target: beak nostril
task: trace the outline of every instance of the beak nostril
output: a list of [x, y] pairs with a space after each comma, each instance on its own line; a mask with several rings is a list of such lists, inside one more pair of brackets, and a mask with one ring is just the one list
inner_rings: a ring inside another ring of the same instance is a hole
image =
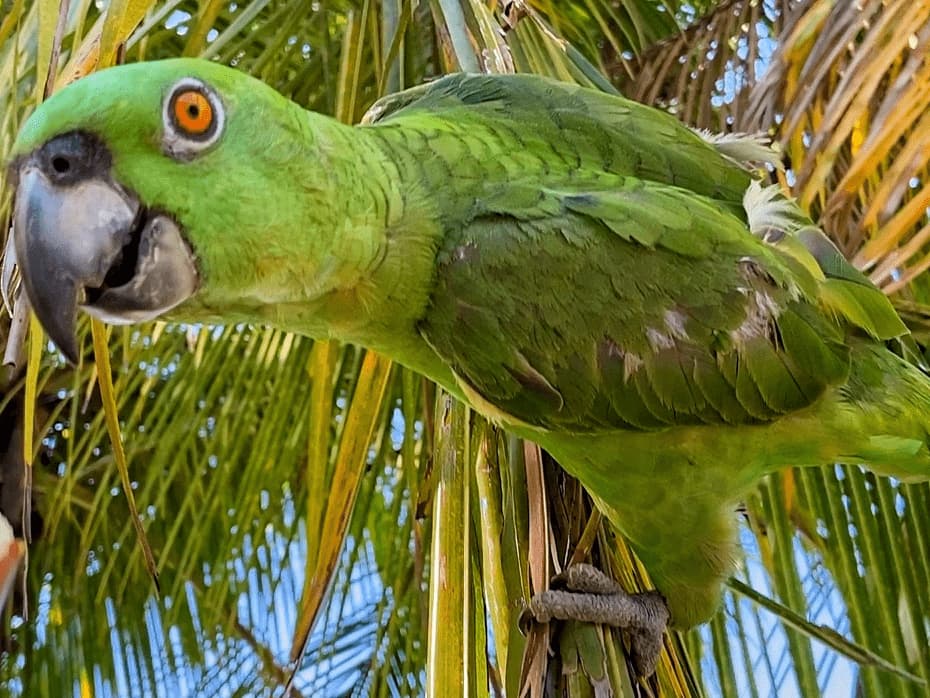
[[70, 160], [66, 157], [62, 156], [56, 156], [52, 158], [51, 163], [52, 167], [57, 174], [65, 174], [69, 172], [71, 168]]
[[55, 137], [48, 141], [30, 158], [30, 162], [37, 167], [55, 184], [69, 186], [81, 181], [94, 178], [107, 178], [112, 160], [108, 149], [96, 136], [80, 131], [72, 131]]

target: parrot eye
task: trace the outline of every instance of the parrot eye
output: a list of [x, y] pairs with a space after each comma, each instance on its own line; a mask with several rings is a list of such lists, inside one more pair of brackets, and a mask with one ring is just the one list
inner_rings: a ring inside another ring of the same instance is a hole
[[199, 92], [192, 90], [187, 90], [176, 95], [174, 100], [173, 111], [175, 126], [192, 136], [200, 136], [206, 133], [213, 123], [212, 107], [206, 97]]
[[216, 94], [201, 81], [191, 78], [186, 78], [177, 83], [172, 89], [164, 107], [164, 147], [169, 154], [178, 159], [188, 160], [212, 145], [218, 140], [224, 126], [224, 113], [223, 106]]

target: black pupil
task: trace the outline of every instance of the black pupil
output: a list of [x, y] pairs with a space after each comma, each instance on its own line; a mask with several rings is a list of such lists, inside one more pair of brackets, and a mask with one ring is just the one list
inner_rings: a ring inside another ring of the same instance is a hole
[[52, 159], [52, 166], [57, 173], [62, 174], [67, 173], [70, 169], [70, 163], [68, 159], [61, 156], [57, 156]]
[[195, 104], [188, 104], [187, 111], [188, 115], [192, 118], [196, 119], [199, 115], [199, 107]]

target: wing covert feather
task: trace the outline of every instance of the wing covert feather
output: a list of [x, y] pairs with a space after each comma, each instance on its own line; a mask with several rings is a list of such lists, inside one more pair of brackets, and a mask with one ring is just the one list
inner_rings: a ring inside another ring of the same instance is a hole
[[[747, 230], [744, 223], [717, 202], [671, 186], [629, 179], [606, 191], [538, 191], [532, 204], [525, 194], [492, 196], [479, 203], [477, 216], [456, 235], [450, 235], [437, 261], [436, 285], [428, 313], [420, 323], [420, 332], [466, 387], [510, 419], [546, 429], [586, 432], [619, 429], [653, 430], [681, 424], [747, 424], [770, 420], [814, 402], [828, 386], [844, 380], [849, 368], [844, 327], [819, 299], [805, 293], [823, 287], [824, 280], [795, 277], [805, 269]], [[519, 208], [507, 208], [506, 201], [521, 201]]]

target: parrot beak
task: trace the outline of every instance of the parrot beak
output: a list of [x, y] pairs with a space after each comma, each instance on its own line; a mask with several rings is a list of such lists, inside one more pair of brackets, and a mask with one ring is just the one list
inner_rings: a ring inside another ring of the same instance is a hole
[[20, 268], [25, 291], [43, 328], [70, 362], [77, 362], [76, 315], [78, 307], [109, 323], [126, 324], [155, 318], [190, 297], [198, 287], [193, 256], [176, 223], [168, 217], [148, 211], [134, 195], [111, 181], [108, 170], [102, 173], [99, 153], [90, 155], [95, 162], [81, 161], [91, 147], [85, 143], [57, 145], [47, 154], [50, 145], [67, 138], [85, 138], [80, 133], [58, 138], [19, 162], [13, 232], [16, 263]]

